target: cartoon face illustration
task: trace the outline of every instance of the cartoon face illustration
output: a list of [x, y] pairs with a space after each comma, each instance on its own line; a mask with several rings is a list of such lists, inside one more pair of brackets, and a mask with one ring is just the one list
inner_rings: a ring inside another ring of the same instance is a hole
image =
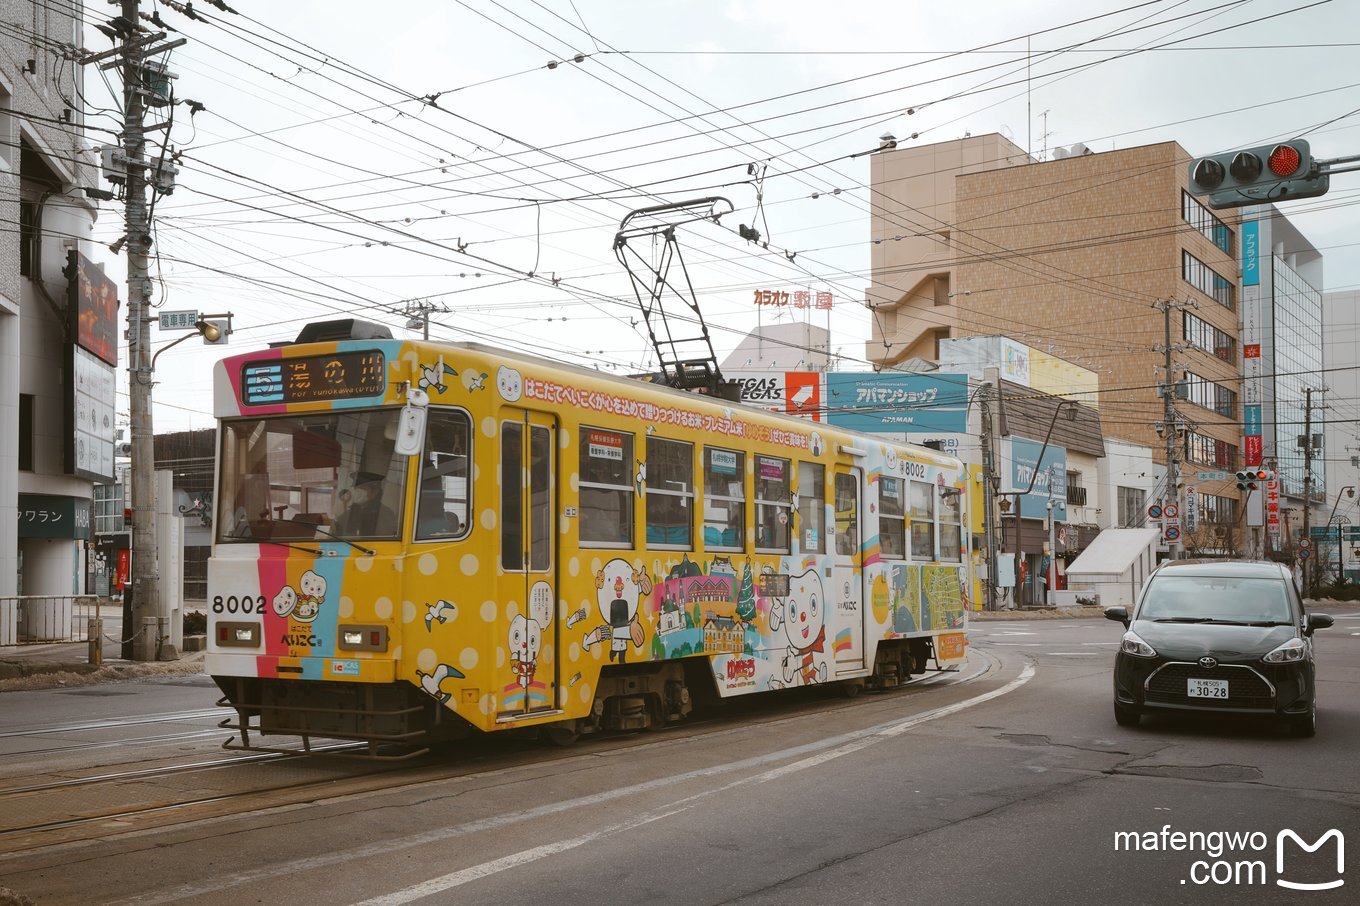
[[536, 666], [537, 658], [541, 650], [541, 628], [537, 622], [519, 614], [512, 620], [508, 636], [511, 666], [520, 685], [526, 688], [532, 681]]
[[299, 594], [296, 607], [293, 612], [293, 617], [301, 621], [310, 622], [316, 618], [324, 601], [327, 585], [326, 580], [313, 571], [307, 570], [299, 581]]
[[522, 379], [520, 374], [517, 370], [504, 366], [499, 366], [497, 373], [497, 387], [503, 399], [508, 402], [516, 402], [522, 397]]
[[810, 570], [796, 576], [791, 576], [789, 594], [771, 615], [771, 627], [777, 630], [782, 627], [788, 646], [782, 661], [785, 684], [808, 684], [826, 681], [827, 667], [825, 657], [825, 598], [820, 577], [816, 570]]
[[824, 440], [818, 432], [812, 431], [810, 441], [810, 452], [812, 456], [816, 457], [821, 455], [824, 449]]
[[274, 613], [281, 618], [286, 618], [293, 612], [297, 602], [297, 594], [291, 586], [286, 585], [281, 588], [272, 601], [272, 608]]
[[885, 456], [885, 461], [886, 471], [890, 473], [896, 473], [898, 466], [898, 461], [896, 451], [891, 448], [887, 448]]
[[645, 569], [635, 571], [627, 561], [617, 558], [608, 562], [596, 575], [597, 597], [599, 612], [605, 623], [589, 633], [583, 643], [587, 649], [597, 642], [610, 641], [610, 659], [623, 663], [630, 643], [638, 649], [642, 646], [645, 634], [638, 616], [639, 598], [652, 592], [651, 580]]

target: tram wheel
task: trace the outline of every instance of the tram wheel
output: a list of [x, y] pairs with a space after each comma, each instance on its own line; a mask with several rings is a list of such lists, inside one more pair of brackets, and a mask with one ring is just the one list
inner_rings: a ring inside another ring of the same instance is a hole
[[557, 747], [567, 747], [576, 743], [580, 737], [580, 733], [574, 721], [568, 724], [543, 727], [543, 734], [548, 741]]

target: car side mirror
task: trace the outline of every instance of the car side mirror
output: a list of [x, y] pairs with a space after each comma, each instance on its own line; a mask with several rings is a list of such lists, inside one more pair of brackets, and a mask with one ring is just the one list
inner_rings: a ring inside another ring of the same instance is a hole
[[1305, 633], [1310, 635], [1317, 629], [1323, 629], [1332, 627], [1334, 623], [1334, 619], [1331, 615], [1325, 614], [1315, 613], [1309, 615], [1306, 626]]
[[1129, 615], [1127, 607], [1123, 606], [1113, 606], [1104, 609], [1104, 614], [1107, 619], [1114, 621], [1120, 622], [1127, 628], [1129, 625]]

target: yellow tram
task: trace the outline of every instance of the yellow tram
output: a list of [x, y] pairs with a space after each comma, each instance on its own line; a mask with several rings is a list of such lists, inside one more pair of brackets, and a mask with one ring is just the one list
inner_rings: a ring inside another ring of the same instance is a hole
[[939, 453], [630, 379], [479, 345], [395, 340], [377, 325], [342, 320], [306, 326], [297, 342], [218, 362], [213, 386], [219, 438], [214, 546], [208, 569], [209, 639], [206, 669], [223, 691], [244, 747], [264, 749], [259, 736], [348, 739], [415, 746], [472, 732], [534, 727], [559, 741], [607, 728], [641, 728], [685, 717], [695, 695], [733, 696], [812, 684], [896, 685], [933, 660], [943, 666], [964, 658], [967, 605], [966, 470], [958, 460]]

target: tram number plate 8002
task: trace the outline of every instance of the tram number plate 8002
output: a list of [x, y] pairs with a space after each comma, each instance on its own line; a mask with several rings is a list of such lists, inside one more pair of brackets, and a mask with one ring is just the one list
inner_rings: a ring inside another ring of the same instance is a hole
[[1219, 680], [1188, 678], [1187, 697], [1194, 697], [1226, 700], [1229, 696], [1229, 685], [1227, 680]]

